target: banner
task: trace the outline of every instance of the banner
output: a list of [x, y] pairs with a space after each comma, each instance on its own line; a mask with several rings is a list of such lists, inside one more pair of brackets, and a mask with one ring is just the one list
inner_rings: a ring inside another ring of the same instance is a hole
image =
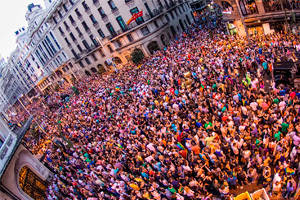
[[139, 11], [138, 13], [134, 13], [131, 18], [127, 21], [127, 25], [128, 25], [133, 21], [134, 21], [138, 18], [143, 16], [143, 11]]

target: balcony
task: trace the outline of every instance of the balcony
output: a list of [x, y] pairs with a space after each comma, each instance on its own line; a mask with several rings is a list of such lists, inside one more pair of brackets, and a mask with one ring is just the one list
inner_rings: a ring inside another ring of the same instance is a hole
[[101, 46], [98, 44], [93, 44], [91, 45], [90, 45], [88, 49], [84, 49], [82, 52], [81, 51], [79, 55], [76, 56], [78, 57], [75, 57], [76, 62], [81, 59], [87, 55], [91, 52], [99, 48]]

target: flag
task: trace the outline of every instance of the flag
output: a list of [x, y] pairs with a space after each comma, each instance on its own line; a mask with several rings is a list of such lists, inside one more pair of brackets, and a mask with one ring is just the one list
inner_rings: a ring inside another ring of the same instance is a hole
[[287, 167], [286, 169], [285, 167], [285, 171], [287, 174], [294, 175], [295, 174], [295, 170], [294, 170], [291, 168]]
[[133, 21], [134, 21], [138, 18], [143, 16], [143, 11], [139, 11], [141, 12], [135, 13], [133, 14], [131, 18], [127, 21], [127, 25], [128, 25]]
[[182, 144], [178, 142], [176, 145], [179, 149], [184, 150], [185, 149], [183, 145]]

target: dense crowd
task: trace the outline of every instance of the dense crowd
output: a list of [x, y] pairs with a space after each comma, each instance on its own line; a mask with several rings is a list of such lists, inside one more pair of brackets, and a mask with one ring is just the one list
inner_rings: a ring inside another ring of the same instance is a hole
[[210, 30], [193, 27], [182, 34], [167, 47], [150, 57], [139, 67], [131, 65], [125, 66], [116, 73], [101, 76], [97, 75], [86, 77], [75, 84], [81, 94], [74, 95], [55, 112], [45, 108], [40, 119], [44, 124], [43, 141], [52, 141], [40, 144], [40, 151], [45, 153], [46, 164], [56, 172], [47, 192], [48, 200], [61, 199], [158, 199], [210, 199], [215, 198], [228, 199], [234, 191], [250, 185], [254, 188], [265, 188], [271, 196], [289, 199], [295, 194], [299, 181], [300, 167], [299, 163], [300, 126], [299, 119], [300, 113], [299, 92], [292, 88], [276, 88], [272, 80], [272, 67], [274, 62], [284, 59], [296, 59], [294, 52], [299, 49], [299, 36], [275, 33], [277, 34], [252, 38], [249, 44], [244, 38], [225, 34], [218, 29]]

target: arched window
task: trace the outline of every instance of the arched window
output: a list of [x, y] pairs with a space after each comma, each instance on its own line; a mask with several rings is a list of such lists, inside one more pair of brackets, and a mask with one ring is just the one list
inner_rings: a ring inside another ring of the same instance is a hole
[[114, 57], [113, 60], [115, 63], [116, 64], [121, 64], [122, 62], [120, 58], [118, 57]]
[[158, 43], [155, 41], [153, 41], [149, 43], [147, 47], [151, 54], [152, 54], [156, 51], [160, 50]]
[[92, 67], [91, 70], [94, 74], [95, 73], [97, 72], [96, 68]]
[[44, 199], [46, 198], [46, 194], [47, 184], [39, 177], [29, 168], [25, 166], [20, 170], [19, 175], [19, 185], [22, 190], [29, 196], [34, 199]]

